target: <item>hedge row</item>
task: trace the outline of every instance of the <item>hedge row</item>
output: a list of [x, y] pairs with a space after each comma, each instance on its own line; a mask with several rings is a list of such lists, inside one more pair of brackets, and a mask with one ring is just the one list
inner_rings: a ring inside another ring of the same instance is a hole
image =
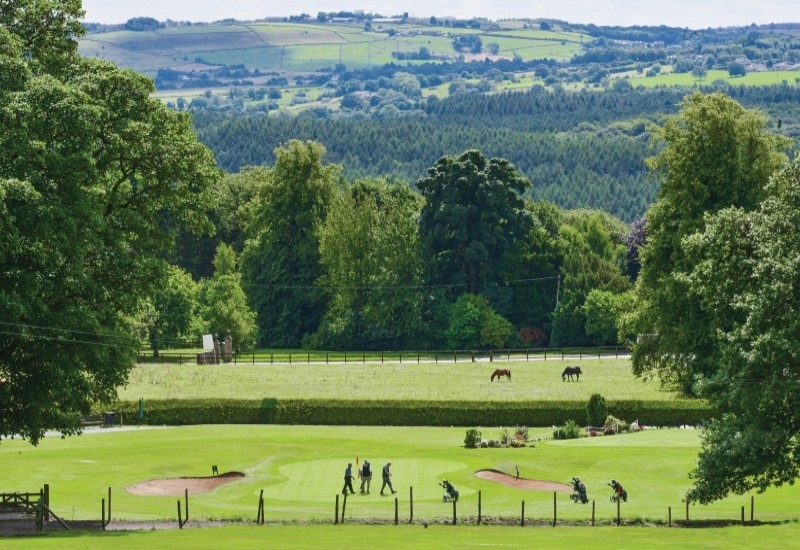
[[[581, 401], [500, 402], [442, 401], [403, 401], [275, 399], [259, 400], [201, 399], [145, 401], [143, 423], [154, 425], [241, 424], [361, 425], [402, 426], [513, 426], [546, 427], [560, 425], [571, 419], [583, 426], [587, 421], [586, 403]], [[713, 417], [713, 411], [705, 402], [692, 400], [645, 401], [622, 400], [607, 402], [609, 413], [628, 422], [637, 420], [643, 425], [673, 426], [698, 424]], [[130, 401], [115, 403], [112, 408], [127, 424], [138, 423], [139, 403]]]

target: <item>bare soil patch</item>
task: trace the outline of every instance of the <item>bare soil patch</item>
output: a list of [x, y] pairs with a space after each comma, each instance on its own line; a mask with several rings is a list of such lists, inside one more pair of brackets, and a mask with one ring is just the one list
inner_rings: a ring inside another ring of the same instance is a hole
[[492, 469], [486, 470], [480, 470], [475, 473], [477, 477], [512, 487], [521, 489], [541, 491], [573, 492], [571, 485], [550, 481], [520, 478]]
[[218, 487], [234, 481], [246, 475], [240, 472], [226, 472], [215, 476], [207, 477], [183, 477], [158, 479], [141, 482], [126, 488], [129, 493], [144, 496], [183, 496], [186, 489], [191, 494], [200, 494], [208, 492]]

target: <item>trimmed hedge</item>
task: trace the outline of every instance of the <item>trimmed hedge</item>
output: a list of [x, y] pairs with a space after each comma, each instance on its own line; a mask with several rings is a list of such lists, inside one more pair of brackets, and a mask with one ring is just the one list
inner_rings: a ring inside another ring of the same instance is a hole
[[[499, 402], [433, 401], [401, 401], [278, 399], [268, 398], [261, 400], [200, 399], [146, 401], [144, 423], [155, 425], [235, 424], [366, 425], [403, 426], [512, 426], [546, 427], [562, 425], [570, 419], [584, 426], [587, 419], [586, 401]], [[693, 400], [645, 401], [607, 401], [609, 413], [629, 422], [638, 419], [640, 424], [664, 426], [697, 425], [713, 417], [713, 409], [705, 402]], [[113, 410], [129, 424], [138, 422], [138, 402], [127, 401], [116, 403], [102, 410]]]

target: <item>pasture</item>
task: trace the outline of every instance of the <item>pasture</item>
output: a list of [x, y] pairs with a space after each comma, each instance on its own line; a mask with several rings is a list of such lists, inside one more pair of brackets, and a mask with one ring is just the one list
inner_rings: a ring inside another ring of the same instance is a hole
[[[592, 394], [598, 393], [607, 399], [665, 400], [675, 397], [673, 393], [663, 389], [658, 381], [633, 377], [629, 358], [556, 359], [523, 361], [459, 362], [400, 362], [382, 363], [376, 361], [339, 363], [280, 363], [203, 365], [139, 364], [131, 371], [128, 384], [118, 392], [122, 400], [185, 398], [227, 398], [256, 399], [271, 397], [280, 399], [311, 398], [396, 400], [482, 400], [494, 402], [540, 400], [588, 400]], [[577, 382], [562, 381], [561, 374], [568, 365], [580, 365], [584, 373]], [[512, 380], [489, 381], [495, 367], [508, 368], [512, 371]]]

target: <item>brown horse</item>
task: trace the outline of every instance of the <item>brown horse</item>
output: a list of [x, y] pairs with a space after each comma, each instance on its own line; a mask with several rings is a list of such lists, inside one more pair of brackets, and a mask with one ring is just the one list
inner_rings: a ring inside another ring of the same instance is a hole
[[502, 376], [506, 376], [507, 380], [510, 381], [511, 379], [511, 373], [510, 369], [496, 369], [493, 373], [491, 377], [490, 382], [492, 382], [495, 378], [496, 377], [499, 381]]

